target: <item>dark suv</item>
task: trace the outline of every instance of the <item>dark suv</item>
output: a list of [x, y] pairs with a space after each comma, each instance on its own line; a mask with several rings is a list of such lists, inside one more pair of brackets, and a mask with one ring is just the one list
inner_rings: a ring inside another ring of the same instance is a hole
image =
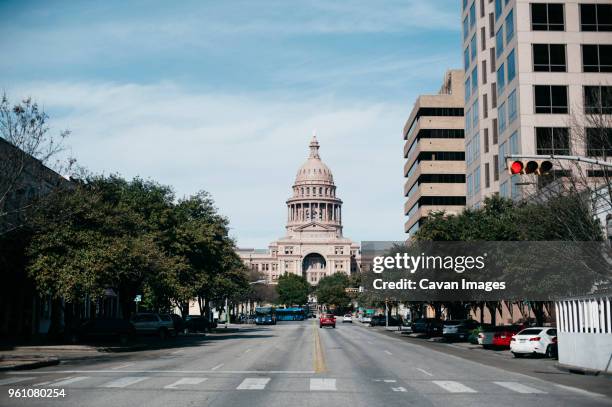
[[411, 328], [413, 333], [417, 333], [424, 334], [428, 336], [439, 336], [442, 334], [443, 326], [443, 321], [433, 318], [420, 318], [413, 321]]

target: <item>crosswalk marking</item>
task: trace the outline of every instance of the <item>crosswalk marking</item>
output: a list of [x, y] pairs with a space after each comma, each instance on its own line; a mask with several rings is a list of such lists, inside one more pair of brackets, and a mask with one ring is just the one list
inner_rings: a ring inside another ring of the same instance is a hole
[[313, 378], [310, 378], [310, 391], [336, 391], [336, 379]]
[[128, 376], [117, 379], [113, 380], [101, 386], [101, 387], [112, 388], [121, 388], [126, 387], [131, 385], [148, 379], [148, 377], [136, 376]]
[[51, 386], [63, 387], [64, 386], [84, 380], [91, 378], [87, 376], [78, 376], [76, 377], [66, 378], [66, 379], [55, 382], [52, 383]]
[[237, 390], [261, 390], [265, 389], [266, 385], [270, 380], [270, 378], [245, 378], [237, 388]]
[[164, 388], [169, 389], [173, 389], [178, 387], [176, 386], [185, 385], [196, 385], [201, 383], [207, 380], [207, 378], [182, 378], [171, 384], [164, 386]]
[[538, 389], [533, 388], [517, 382], [493, 382], [496, 384], [505, 388], [509, 389], [518, 393], [528, 394], [532, 393], [539, 394], [544, 394], [546, 393]]
[[466, 386], [459, 382], [453, 381], [434, 381], [432, 382], [447, 391], [451, 393], [477, 393], [477, 391], [467, 386]]
[[13, 378], [9, 378], [0, 380], [0, 385], [7, 385], [16, 383], [29, 380], [34, 379], [34, 377], [15, 377]]

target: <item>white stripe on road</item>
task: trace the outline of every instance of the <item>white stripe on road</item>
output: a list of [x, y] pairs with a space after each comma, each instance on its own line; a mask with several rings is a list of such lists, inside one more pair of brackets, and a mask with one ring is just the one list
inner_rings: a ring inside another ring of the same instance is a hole
[[66, 379], [55, 382], [52, 383], [51, 386], [56, 386], [61, 387], [74, 383], [84, 380], [89, 379], [89, 377], [87, 376], [76, 376], [78, 377], [66, 378]]
[[174, 389], [181, 385], [196, 385], [201, 383], [207, 380], [207, 378], [182, 378], [177, 381], [169, 385], [164, 386], [164, 388], [169, 389]]
[[336, 391], [336, 379], [328, 379], [310, 378], [310, 391]]
[[21, 377], [17, 378], [9, 378], [1, 380], [0, 381], [0, 385], [7, 385], [16, 383], [29, 380], [34, 379], [34, 377]]
[[245, 378], [237, 388], [237, 390], [261, 390], [265, 389], [266, 385], [270, 380], [270, 378]]
[[533, 388], [517, 382], [493, 382], [502, 387], [509, 389], [518, 393], [527, 394], [532, 394], [530, 393], [539, 394], [545, 394], [547, 393], [537, 389]]
[[421, 372], [426, 375], [431, 376], [433, 376], [433, 374], [420, 368], [414, 368], [417, 370]]
[[210, 369], [213, 371], [214, 371], [220, 368], [225, 364], [222, 363]]
[[384, 350], [385, 353], [389, 355], [393, 355], [392, 354], [390, 351], [386, 350]]
[[113, 367], [111, 368], [114, 370], [120, 369], [134, 365], [134, 363], [127, 363], [123, 364]]
[[[119, 371], [115, 370], [54, 370], [53, 374], [83, 374], [106, 373], [117, 373], [146, 374], [150, 373], [193, 374], [208, 374], [212, 373], [225, 374], [298, 374], [311, 375], [317, 373], [313, 370], [306, 371], [304, 370], [227, 370], [220, 371], [212, 370], [174, 370], [150, 369], [148, 370], [123, 370]], [[23, 372], [15, 371], [13, 372], [7, 372], [7, 374], [14, 375], [42, 375], [49, 374], [49, 371], [33, 371]], [[219, 367], [224, 365], [222, 363]]]
[[403, 387], [395, 387], [397, 388], [393, 388], [391, 389], [395, 392], [407, 392], [407, 389]]
[[477, 391], [456, 381], [434, 381], [432, 382], [447, 391], [451, 393], [477, 393]]
[[100, 387], [113, 388], [123, 388], [137, 383], [148, 379], [148, 377], [127, 376], [129, 377], [124, 377], [108, 382]]
[[253, 349], [248, 348], [250, 349], [246, 349], [244, 352], [244, 353], [248, 353]]

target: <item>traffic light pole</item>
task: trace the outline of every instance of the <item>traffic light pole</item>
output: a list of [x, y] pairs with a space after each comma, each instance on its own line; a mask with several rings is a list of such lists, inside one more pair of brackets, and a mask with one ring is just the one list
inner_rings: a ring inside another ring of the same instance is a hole
[[506, 160], [524, 159], [539, 160], [564, 160], [568, 161], [581, 162], [598, 165], [604, 167], [612, 168], [612, 162], [603, 161], [586, 157], [577, 156], [557, 155], [533, 155], [514, 154], [506, 156]]

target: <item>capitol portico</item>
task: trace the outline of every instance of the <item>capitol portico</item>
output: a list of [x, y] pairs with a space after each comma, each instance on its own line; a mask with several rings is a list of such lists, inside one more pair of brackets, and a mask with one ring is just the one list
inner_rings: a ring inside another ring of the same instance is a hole
[[360, 258], [359, 245], [342, 235], [342, 201], [336, 196], [336, 188], [331, 171], [320, 158], [318, 141], [314, 136], [309, 146], [309, 157], [299, 169], [292, 190], [292, 196], [286, 201], [287, 209], [286, 235], [270, 244], [268, 250], [246, 249], [238, 249], [238, 254], [248, 267], [263, 274], [269, 283], [275, 284], [281, 274], [290, 273], [304, 276], [310, 284], [316, 285], [322, 277], [331, 275], [339, 272], [348, 274], [358, 271]]

